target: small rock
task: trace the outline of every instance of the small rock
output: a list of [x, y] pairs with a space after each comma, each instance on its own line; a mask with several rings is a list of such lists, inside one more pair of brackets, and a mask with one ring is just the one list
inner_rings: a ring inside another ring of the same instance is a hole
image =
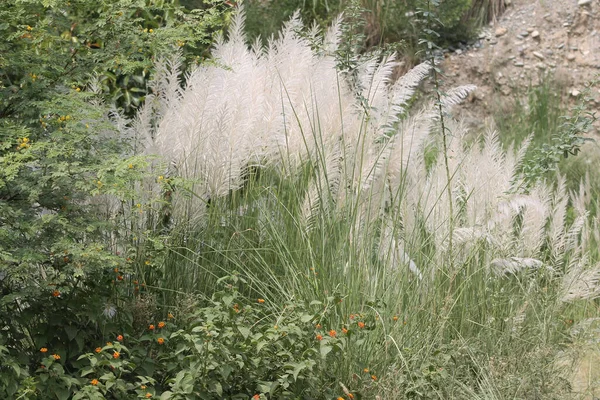
[[525, 64], [521, 61], [516, 61], [514, 64], [514, 66], [519, 67], [523, 67], [524, 65]]
[[529, 32], [525, 31], [521, 32], [518, 34], [523, 37], [527, 37], [529, 34]]
[[588, 5], [592, 3], [592, 0], [579, 0], [578, 3], [579, 6], [583, 6]]
[[456, 56], [457, 55], [460, 55], [464, 52], [462, 50], [458, 49], [455, 51]]
[[541, 53], [536, 51], [532, 53], [535, 57], [541, 60], [544, 60], [545, 58], [545, 56]]
[[567, 60], [570, 61], [571, 61], [575, 60], [576, 56], [573, 54], [568, 54], [567, 56]]
[[558, 49], [560, 50], [561, 49], [565, 47], [565, 45], [566, 44], [562, 43], [558, 45], [557, 48]]
[[528, 27], [527, 30], [528, 33], [532, 33], [535, 29], [532, 27]]
[[531, 37], [534, 39], [538, 39], [540, 35], [539, 31], [535, 30], [531, 33]]
[[511, 5], [512, 4], [512, 0], [504, 0], [505, 7], [506, 5], [507, 7]]
[[572, 97], [577, 97], [581, 94], [579, 90], [575, 89], [573, 89], [570, 94], [571, 94]]
[[508, 28], [500, 27], [495, 30], [495, 35], [496, 37], [500, 37], [506, 34], [508, 30], [506, 29]]
[[566, 22], [564, 24], [563, 22], [563, 27], [569, 27], [570, 25], [570, 23]]
[[536, 64], [536, 67], [541, 70], [545, 70], [546, 69], [546, 65], [543, 63], [540, 63]]

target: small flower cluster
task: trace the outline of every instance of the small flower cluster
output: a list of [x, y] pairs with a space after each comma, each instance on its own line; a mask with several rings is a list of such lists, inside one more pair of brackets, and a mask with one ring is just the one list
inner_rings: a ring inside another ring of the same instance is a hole
[[17, 148], [20, 150], [22, 149], [26, 149], [30, 147], [30, 139], [26, 137], [24, 137], [18, 139], [18, 144]]

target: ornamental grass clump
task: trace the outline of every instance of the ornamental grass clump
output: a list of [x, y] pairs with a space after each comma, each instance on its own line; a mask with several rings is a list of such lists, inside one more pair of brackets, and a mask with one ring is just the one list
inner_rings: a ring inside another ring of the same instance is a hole
[[[439, 111], [446, 114], [475, 88], [469, 84], [448, 91], [440, 97], [441, 109], [433, 101], [414, 111], [408, 105], [418, 85], [430, 74], [431, 63], [422, 63], [394, 82], [391, 76], [397, 64], [393, 55], [366, 55], [360, 58], [356, 71], [341, 71], [336, 68], [336, 53], [340, 40], [340, 20], [336, 21], [323, 36], [315, 29], [304, 31], [297, 14], [283, 28], [280, 35], [263, 47], [259, 41], [249, 48], [244, 36], [244, 10], [239, 8], [227, 37], [219, 39], [212, 52], [214, 62], [191, 69], [181, 87], [180, 58], [158, 61], [152, 92], [133, 123], [134, 136], [141, 142], [144, 153], [159, 156], [160, 179], [184, 179], [185, 187], [168, 191], [169, 215], [177, 226], [194, 222], [198, 228], [208, 223], [207, 211], [218, 201], [245, 191], [258, 171], [277, 175], [279, 180], [299, 181], [297, 215], [293, 215], [295, 227], [310, 232], [322, 218], [345, 218], [350, 244], [369, 240], [380, 261], [393, 270], [406, 266], [419, 279], [434, 276], [451, 253], [453, 264], [462, 265], [483, 247], [477, 261], [498, 276], [525, 268], [550, 267], [568, 251], [578, 247], [573, 241], [583, 227], [585, 210], [581, 208], [571, 229], [564, 226], [568, 199], [563, 182], [555, 190], [547, 182], [525, 182], [519, 171], [528, 143], [516, 152], [503, 150], [494, 131], [486, 132], [480, 140], [468, 141], [466, 128], [450, 118], [445, 120], [448, 138], [448, 166], [440, 153]], [[157, 181], [147, 183], [153, 193], [165, 193], [164, 185]], [[423, 257], [425, 241], [430, 266], [418, 265], [414, 260]], [[248, 212], [250, 204], [240, 204], [237, 214]], [[546, 245], [550, 248], [551, 263], [544, 261]], [[258, 219], [272, 217], [267, 210], [259, 214]], [[253, 207], [269, 207], [265, 201]], [[457, 251], [449, 253], [449, 244]]]
[[[583, 182], [579, 191], [570, 193], [562, 176], [553, 181], [524, 176], [522, 167], [530, 139], [518, 149], [503, 149], [493, 129], [474, 138], [460, 122], [452, 119], [452, 108], [475, 88], [469, 84], [442, 93], [436, 85], [436, 100], [414, 99], [415, 91], [436, 67], [435, 59], [417, 66], [395, 81], [391, 76], [398, 65], [393, 55], [368, 54], [357, 57], [354, 69], [340, 69], [337, 57], [341, 22], [337, 21], [325, 34], [303, 28], [297, 16], [290, 20], [276, 39], [248, 46], [244, 36], [244, 12], [240, 7], [227, 37], [220, 39], [213, 50], [213, 62], [195, 67], [182, 78], [179, 57], [159, 60], [151, 94], [126, 132], [137, 139], [139, 152], [152, 157], [150, 179], [141, 182], [139, 225], [160, 230], [162, 237], [145, 239], [146, 231], [139, 230], [139, 251], [161, 248], [152, 260], [157, 276], [144, 276], [165, 288], [164, 301], [176, 306], [178, 292], [197, 293], [209, 300], [218, 279], [235, 271], [245, 280], [240, 291], [260, 307], [271, 326], [279, 327], [277, 318], [285, 301], [329, 298], [343, 291], [338, 312], [318, 321], [310, 342], [323, 344], [358, 332], [369, 333], [365, 340], [344, 349], [338, 373], [339, 381], [348, 381], [367, 364], [379, 371], [366, 385], [373, 395], [390, 379], [407, 396], [416, 389], [450, 399], [459, 388], [478, 384], [469, 373], [451, 378], [444, 371], [419, 379], [420, 371], [472, 370], [488, 360], [476, 359], [475, 350], [496, 355], [536, 352], [525, 344], [541, 342], [548, 346], [565, 332], [554, 322], [577, 309], [577, 302], [600, 297], [600, 266], [592, 250], [598, 242], [597, 223], [590, 216], [589, 184]], [[232, 315], [244, 316], [242, 302], [229, 305]], [[490, 385], [503, 378], [480, 366], [488, 372]], [[374, 312], [373, 318], [363, 318], [363, 311]]]

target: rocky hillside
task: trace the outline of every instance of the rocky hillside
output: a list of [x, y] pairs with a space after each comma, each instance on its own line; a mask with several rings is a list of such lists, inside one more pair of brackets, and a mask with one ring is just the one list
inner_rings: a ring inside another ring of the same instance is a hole
[[[581, 96], [585, 84], [600, 77], [600, 0], [507, 0], [507, 11], [495, 22], [482, 31], [477, 41], [469, 46], [447, 51], [443, 65], [446, 86], [451, 87], [459, 84], [472, 83], [478, 86], [478, 90], [471, 96], [470, 103], [463, 106], [462, 115], [473, 127], [479, 127], [485, 118], [490, 115], [492, 106], [500, 104], [531, 84], [536, 85], [544, 74], [551, 73], [558, 84], [566, 89], [572, 101]], [[600, 109], [600, 85], [593, 89], [590, 109]]]

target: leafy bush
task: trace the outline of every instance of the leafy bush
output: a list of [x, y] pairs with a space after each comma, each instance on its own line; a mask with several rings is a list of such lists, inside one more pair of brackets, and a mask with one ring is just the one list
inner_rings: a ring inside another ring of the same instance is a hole
[[[288, 302], [275, 314], [270, 313], [264, 299], [256, 299], [251, 302], [241, 296], [235, 285], [244, 282], [235, 276], [220, 279], [223, 290], [215, 293], [208, 305], [202, 306], [189, 302], [189, 309], [167, 312], [162, 321], [152, 314], [148, 320], [135, 321], [130, 313], [135, 309], [134, 302], [142, 300], [147, 294], [125, 296], [127, 306], [102, 313], [97, 301], [59, 294], [51, 302], [52, 309], [43, 311], [52, 320], [46, 325], [47, 331], [37, 335], [34, 347], [26, 347], [18, 357], [11, 357], [6, 347], [0, 346], [3, 368], [0, 372], [0, 393], [10, 398], [25, 394], [30, 398], [86, 399], [121, 398], [148, 398], [159, 395], [161, 399], [282, 398], [328, 398], [349, 393], [347, 388], [338, 384], [337, 367], [345, 363], [349, 353], [369, 335], [370, 329], [363, 324], [374, 316], [353, 317], [340, 326], [328, 325], [332, 315], [338, 311], [341, 298], [329, 297], [323, 302]], [[106, 281], [96, 286], [85, 285], [97, 299], [102, 289], [124, 293], [125, 282], [113, 285]], [[86, 315], [87, 325], [76, 317]], [[77, 307], [77, 313], [69, 313]]]

